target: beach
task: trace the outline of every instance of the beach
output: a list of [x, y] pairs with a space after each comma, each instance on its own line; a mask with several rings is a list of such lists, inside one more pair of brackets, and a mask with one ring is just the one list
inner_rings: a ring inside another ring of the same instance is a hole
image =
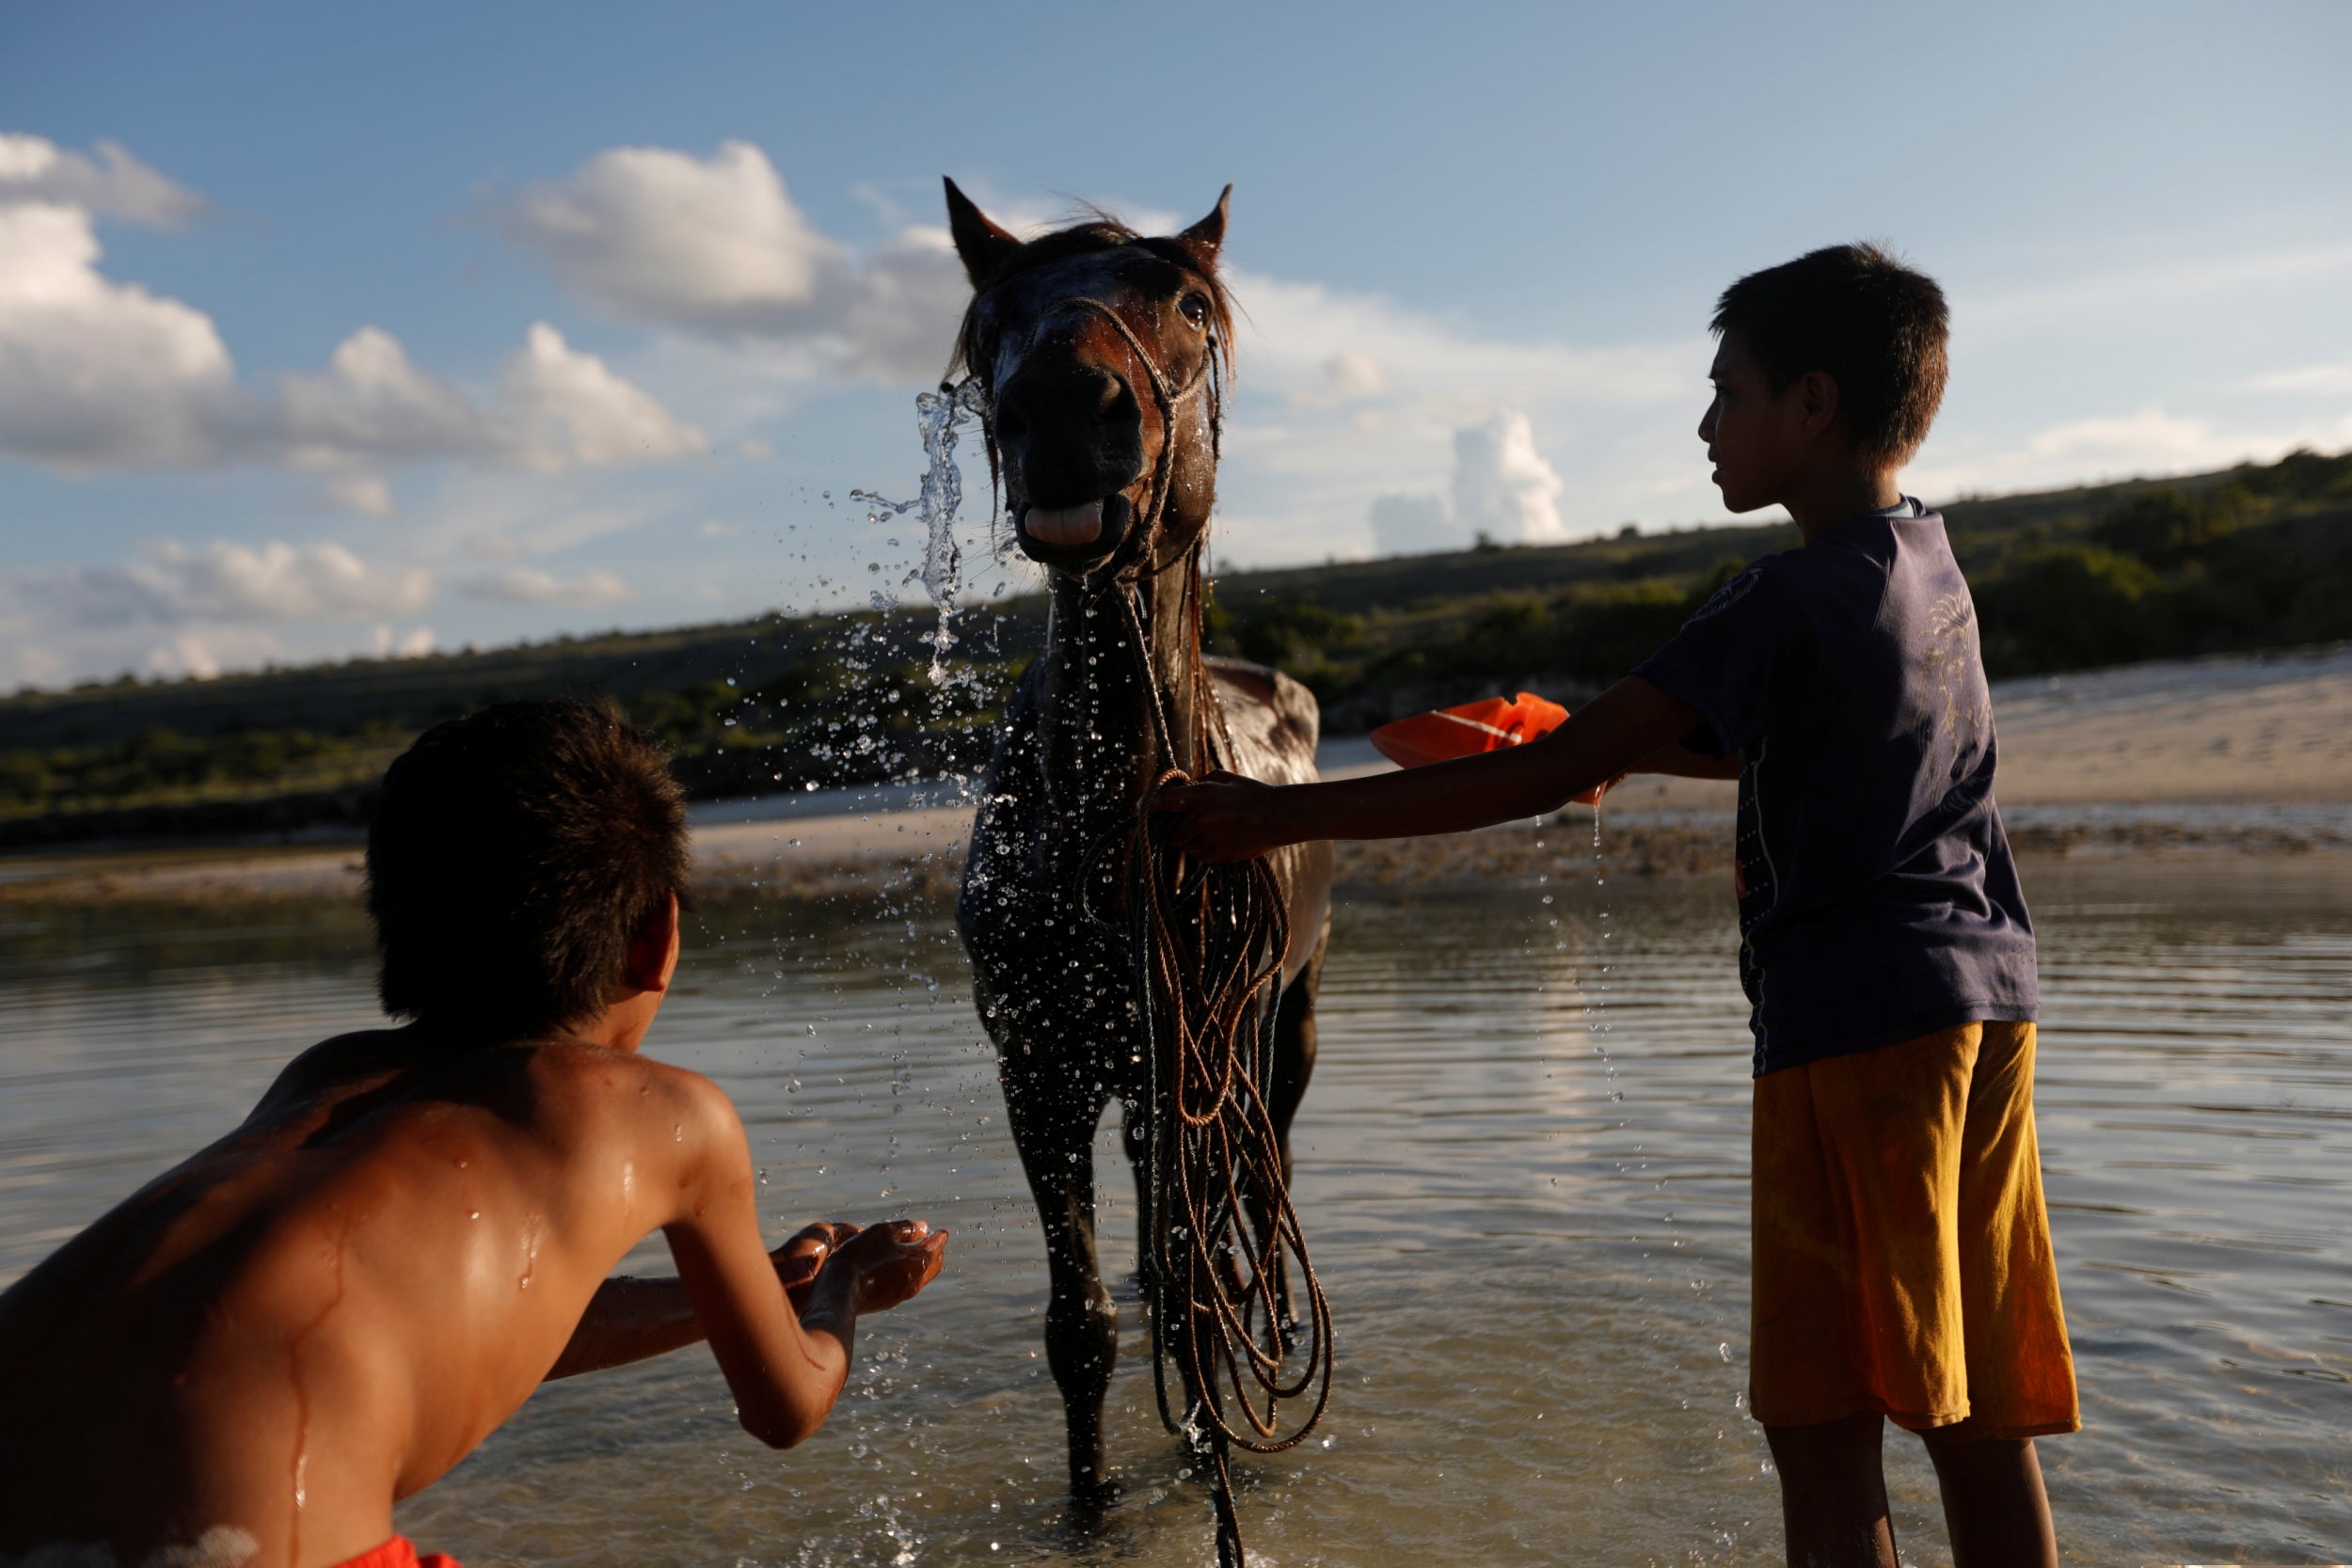
[[[2000, 683], [1994, 693], [2000, 752], [1998, 796], [2013, 839], [2024, 853], [2303, 853], [2352, 851], [2352, 645], [2156, 663]], [[936, 895], [957, 880], [972, 810], [950, 784], [843, 790], [699, 805], [693, 810], [697, 874], [705, 884], [796, 898], [855, 892]], [[0, 901], [311, 899], [356, 895], [361, 874], [357, 842], [347, 836], [331, 842], [172, 847], [112, 847], [0, 859]], [[1726, 868], [1734, 786], [1728, 783], [1637, 777], [1611, 794], [1598, 814], [1598, 843], [1616, 869], [1635, 875], [1703, 874]], [[1341, 845], [1337, 871], [1343, 884], [1454, 883], [1528, 870], [1560, 844], [1502, 830], [1421, 840]], [[1327, 740], [1320, 756], [1327, 777], [1350, 777], [1389, 768], [1360, 736]], [[1575, 806], [1557, 825], [1562, 832], [1594, 833], [1594, 811]]]

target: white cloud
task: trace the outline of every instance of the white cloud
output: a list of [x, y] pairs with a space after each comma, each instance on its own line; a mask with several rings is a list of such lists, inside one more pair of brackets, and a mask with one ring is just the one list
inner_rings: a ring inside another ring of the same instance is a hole
[[612, 372], [599, 357], [572, 350], [556, 328], [542, 322], [531, 327], [525, 348], [510, 360], [501, 383], [506, 428], [502, 442], [516, 461], [535, 470], [553, 471], [569, 466], [610, 467], [686, 455], [708, 450], [703, 435], [675, 419], [649, 395]]
[[2352, 397], [2352, 361], [2316, 364], [2270, 372], [2237, 382], [2230, 389], [2246, 392], [2298, 396]]
[[2269, 462], [2300, 446], [2330, 451], [2352, 445], [2352, 415], [2260, 433], [2220, 428], [2211, 421], [2149, 405], [2127, 415], [2100, 416], [2054, 424], [2011, 444], [1940, 439], [1934, 461], [1907, 471], [1904, 483], [1915, 493], [1929, 497], [2010, 492], [2137, 477], [2154, 477], [2207, 471], [2244, 462]]
[[73, 473], [255, 462], [320, 475], [331, 503], [379, 516], [392, 508], [387, 467], [442, 459], [537, 471], [634, 464], [704, 450], [703, 437], [594, 356], [573, 350], [551, 325], [534, 325], [489, 399], [479, 400], [417, 368], [394, 336], [370, 325], [349, 335], [319, 372], [284, 372], [259, 386], [244, 384], [215, 324], [204, 311], [103, 275], [92, 207], [24, 193], [74, 194], [163, 223], [181, 211], [151, 173], [122, 153], [103, 169], [36, 138], [0, 136], [0, 453]]
[[913, 226], [861, 256], [810, 226], [763, 150], [746, 142], [726, 142], [707, 159], [664, 148], [617, 148], [596, 154], [566, 180], [534, 184], [491, 208], [490, 218], [509, 241], [537, 257], [563, 285], [627, 319], [710, 337], [780, 341], [810, 350], [812, 373], [893, 381], [934, 379], [946, 360], [949, 338], [969, 293], [944, 228]]
[[432, 652], [436, 645], [435, 634], [429, 626], [419, 625], [404, 635], [397, 635], [390, 624], [379, 623], [371, 631], [371, 648], [375, 657], [407, 658], [422, 657]]
[[1565, 538], [1557, 505], [1564, 483], [1535, 448], [1532, 424], [1524, 413], [1506, 410], [1454, 432], [1451, 501], [1432, 493], [1388, 493], [1374, 499], [1368, 516], [1375, 544], [1383, 553], [1412, 553], [1460, 547], [1481, 536], [1502, 543], [1550, 543]]
[[1335, 398], [1347, 400], [1376, 395], [1386, 388], [1386, 378], [1378, 360], [1364, 353], [1352, 351], [1334, 356], [1324, 363], [1325, 385]]
[[473, 578], [460, 590], [469, 597], [489, 602], [520, 606], [564, 605], [578, 608], [598, 608], [625, 601], [634, 596], [628, 584], [612, 572], [594, 569], [577, 578], [566, 579], [541, 569], [520, 566]]
[[1451, 492], [1457, 523], [1503, 543], [1547, 543], [1566, 537], [1557, 506], [1565, 483], [1535, 448], [1532, 426], [1525, 413], [1504, 410], [1482, 423], [1458, 430], [1454, 436], [1455, 461]]
[[47, 202], [0, 206], [0, 456], [29, 457], [70, 471], [203, 461], [215, 444], [215, 428], [232, 412], [236, 391], [230, 355], [209, 317], [186, 306], [103, 277], [95, 268], [100, 250], [87, 211]]
[[78, 673], [130, 668], [202, 676], [286, 656], [287, 649], [271, 626], [317, 630], [319, 624], [411, 615], [431, 598], [434, 579], [424, 569], [369, 562], [341, 544], [243, 543], [222, 539], [196, 548], [170, 538], [144, 542], [128, 562], [24, 569], [0, 577], [0, 673], [17, 681], [56, 682]]
[[211, 204], [144, 165], [119, 144], [106, 140], [96, 143], [97, 160], [57, 146], [42, 136], [0, 132], [0, 204], [29, 202], [63, 205], [99, 213], [119, 220], [162, 228], [179, 228], [209, 214]]
[[[1219, 546], [1243, 561], [1363, 549], [1375, 496], [1437, 490], [1453, 464], [1455, 431], [1520, 410], [1558, 447], [1513, 451], [1516, 478], [1489, 499], [1503, 510], [1483, 523], [1514, 539], [1606, 527], [1669, 496], [1696, 510], [1713, 501], [1680, 420], [1658, 421], [1660, 404], [1687, 398], [1695, 422], [1708, 352], [1704, 341], [1589, 349], [1534, 339], [1492, 338], [1381, 298], [1239, 272], [1230, 277], [1242, 305], [1240, 389], [1228, 425], [1226, 493], [1231, 527]], [[490, 220], [564, 285], [628, 320], [672, 329], [656, 346], [665, 385], [696, 387], [739, 432], [746, 420], [788, 416], [798, 402], [790, 388], [843, 378], [922, 387], [940, 374], [969, 291], [944, 229], [914, 225], [862, 253], [817, 230], [796, 205], [765, 152], [734, 141], [706, 157], [665, 149], [624, 148], [598, 153], [564, 180], [532, 185], [491, 207]], [[1568, 460], [1607, 454], [1609, 482], [1581, 488], [1570, 515], [1557, 488], [1546, 511], [1542, 475]], [[991, 200], [991, 214], [1019, 233], [1049, 221], [1033, 204]], [[1147, 231], [1177, 226], [1166, 214], [1130, 214]]]
[[271, 541], [256, 546], [219, 539], [198, 550], [170, 538], [144, 542], [132, 562], [20, 572], [12, 582], [19, 598], [75, 628], [175, 625], [195, 622], [250, 624], [412, 613], [431, 599], [432, 578], [423, 569], [374, 566], [341, 544]]
[[215, 679], [224, 669], [259, 666], [284, 654], [283, 644], [268, 634], [239, 628], [213, 628], [208, 630], [181, 632], [150, 648], [141, 663], [149, 673], [160, 676], [186, 675], [200, 679]]
[[[253, 399], [241, 428], [220, 432], [220, 451], [267, 456], [303, 469], [334, 473], [359, 465], [405, 462], [460, 454], [486, 455], [495, 443], [483, 417], [461, 391], [417, 370], [397, 340], [380, 329], [363, 326], [336, 348], [324, 373], [289, 373], [280, 378], [276, 400]], [[367, 497], [366, 475], [346, 478], [352, 495]]]
[[[1244, 310], [1235, 405], [1228, 426], [1218, 553], [1239, 562], [1302, 559], [1370, 548], [1429, 549], [1467, 543], [1474, 528], [1502, 539], [1557, 538], [1612, 528], [1628, 515], [1714, 510], [1693, 437], [1708, 352], [1704, 341], [1592, 348], [1537, 339], [1499, 340], [1382, 298], [1241, 272], [1232, 279]], [[1529, 423], [1524, 438], [1511, 428], [1469, 440], [1492, 444], [1492, 453], [1464, 468], [1458, 432], [1485, 432], [1515, 413]], [[1450, 522], [1437, 496], [1469, 485]], [[1580, 476], [1574, 493], [1560, 484], [1561, 471]]]
[[511, 240], [536, 254], [564, 285], [633, 319], [720, 330], [760, 330], [815, 296], [819, 269], [839, 261], [839, 248], [809, 226], [764, 152], [751, 144], [730, 140], [706, 161], [665, 148], [616, 148], [598, 153], [564, 182], [533, 184], [493, 210], [492, 217]]

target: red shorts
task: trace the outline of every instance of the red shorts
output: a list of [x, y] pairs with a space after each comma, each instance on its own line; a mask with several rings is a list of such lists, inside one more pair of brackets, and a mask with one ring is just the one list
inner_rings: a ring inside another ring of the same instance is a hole
[[339, 1568], [461, 1568], [454, 1559], [440, 1553], [418, 1554], [412, 1543], [405, 1536], [395, 1535], [384, 1544], [346, 1561]]

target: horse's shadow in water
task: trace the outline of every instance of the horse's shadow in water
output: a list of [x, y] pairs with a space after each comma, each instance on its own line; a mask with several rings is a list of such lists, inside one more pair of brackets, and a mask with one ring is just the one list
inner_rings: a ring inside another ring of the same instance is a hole
[[[1107, 1104], [1118, 1099], [1143, 1224], [1149, 1225], [1144, 1105], [1150, 1087], [1126, 936], [1089, 919], [1083, 891], [1089, 852], [1134, 816], [1167, 768], [1197, 776], [1216, 766], [1274, 784], [1312, 780], [1320, 713], [1307, 689], [1269, 668], [1201, 656], [1202, 555], [1215, 492], [1221, 372], [1231, 341], [1231, 309], [1217, 273], [1227, 203], [1175, 237], [1144, 237], [1103, 217], [1024, 244], [946, 183], [953, 241], [976, 292], [959, 338], [958, 358], [988, 393], [990, 447], [1019, 547], [1049, 572], [1046, 644], [1011, 696], [989, 771], [958, 905], [959, 927], [974, 968], [976, 1000], [997, 1050], [1009, 1125], [1045, 1231], [1050, 1280], [1045, 1349], [1066, 1412], [1073, 1518], [1083, 1521], [1114, 1493], [1103, 1453], [1102, 1411], [1118, 1354], [1118, 1310], [1101, 1275], [1095, 1234], [1093, 1138]], [[1321, 843], [1279, 851], [1271, 865], [1290, 927], [1264, 1095], [1289, 1174], [1288, 1131], [1315, 1059], [1314, 1000], [1328, 927], [1330, 846]]]

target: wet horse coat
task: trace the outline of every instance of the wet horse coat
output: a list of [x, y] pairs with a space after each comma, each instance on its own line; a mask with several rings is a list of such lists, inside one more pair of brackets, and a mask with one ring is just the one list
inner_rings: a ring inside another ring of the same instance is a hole
[[[1312, 780], [1319, 718], [1313, 696], [1279, 672], [1200, 654], [1200, 558], [1215, 491], [1217, 365], [1231, 324], [1216, 271], [1226, 205], [1175, 238], [1146, 239], [1105, 220], [1024, 244], [992, 223], [947, 183], [955, 242], [976, 290], [959, 355], [989, 394], [991, 445], [1020, 547], [1050, 569], [1046, 644], [1009, 701], [977, 820], [957, 912], [982, 1018], [997, 1048], [1009, 1122], [1046, 1237], [1050, 1293], [1045, 1333], [1049, 1364], [1065, 1402], [1073, 1494], [1085, 1503], [1107, 1496], [1100, 1417], [1118, 1353], [1118, 1314], [1102, 1277], [1094, 1223], [1093, 1136], [1108, 1103], [1122, 1103], [1125, 1148], [1142, 1191], [1148, 1070], [1126, 933], [1088, 917], [1089, 856], [1133, 819], [1166, 769], [1198, 775], [1216, 767], [1276, 784]], [[1286, 848], [1270, 866], [1291, 919], [1264, 1099], [1288, 1163], [1287, 1131], [1311, 1071], [1315, 1047], [1313, 1003], [1328, 921], [1329, 846]]]

